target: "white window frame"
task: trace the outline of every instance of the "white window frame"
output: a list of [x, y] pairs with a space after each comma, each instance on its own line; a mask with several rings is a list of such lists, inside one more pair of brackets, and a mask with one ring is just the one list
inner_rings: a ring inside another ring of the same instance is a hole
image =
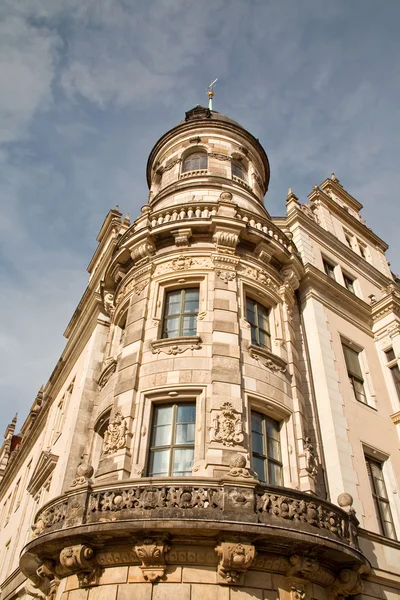
[[[346, 373], [346, 386], [348, 385], [352, 395], [351, 396], [357, 404], [377, 410], [376, 396], [369, 368], [365, 349], [355, 342], [344, 336], [340, 335], [341, 352], [343, 357], [343, 362]], [[351, 383], [349, 380], [347, 366], [344, 353], [343, 346], [347, 346], [351, 349], [358, 353], [358, 358], [361, 372], [363, 376], [363, 385], [366, 399], [366, 403], [357, 400]]]

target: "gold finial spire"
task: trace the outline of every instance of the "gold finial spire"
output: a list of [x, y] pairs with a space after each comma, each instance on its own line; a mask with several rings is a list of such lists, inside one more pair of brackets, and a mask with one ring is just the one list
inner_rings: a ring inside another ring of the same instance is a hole
[[212, 100], [214, 96], [214, 92], [213, 90], [215, 85], [218, 80], [218, 78], [215, 79], [215, 80], [211, 82], [209, 86], [207, 86], [207, 92], [209, 99], [209, 107], [208, 105], [209, 110], [212, 110], [213, 109], [212, 104]]

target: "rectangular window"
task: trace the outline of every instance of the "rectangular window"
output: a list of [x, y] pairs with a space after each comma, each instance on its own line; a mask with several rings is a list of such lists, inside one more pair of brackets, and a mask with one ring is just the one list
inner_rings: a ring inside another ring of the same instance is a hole
[[343, 344], [343, 350], [349, 379], [353, 389], [355, 397], [357, 400], [367, 405], [367, 400], [364, 387], [364, 379], [361, 368], [359, 358], [359, 353], [350, 347]]
[[370, 483], [373, 500], [381, 534], [389, 538], [396, 540], [397, 538], [394, 526], [390, 505], [388, 497], [382, 469], [383, 463], [370, 458], [369, 456], [365, 456], [367, 470]]
[[350, 249], [351, 248], [352, 250], [352, 236], [349, 234], [345, 233], [345, 238], [346, 242]]
[[334, 271], [334, 266], [330, 263], [327, 260], [323, 259], [323, 265], [326, 275], [334, 280], [336, 280], [335, 274]]
[[366, 246], [365, 246], [359, 241], [358, 240], [359, 247], [359, 251], [362, 258], [366, 260], [367, 256], [367, 253]]
[[280, 441], [280, 435], [279, 433], [280, 427], [278, 422], [258, 412], [251, 412], [252, 442], [252, 457], [253, 469], [257, 474], [261, 482], [265, 482], [274, 485], [282, 485], [282, 467]]
[[350, 277], [344, 274], [343, 275], [345, 286], [347, 289], [349, 291], [355, 295], [354, 282], [354, 280]]
[[186, 289], [170, 291], [166, 293], [162, 338], [170, 338], [184, 336], [194, 336], [197, 332], [197, 324], [196, 322], [199, 310], [199, 288]]
[[191, 476], [194, 458], [195, 430], [196, 403], [178, 403], [180, 404], [155, 406], [152, 423], [148, 476], [158, 477], [167, 476]]
[[257, 302], [247, 297], [246, 304], [246, 317], [251, 327], [251, 343], [271, 350], [271, 339], [269, 323], [269, 311]]
[[398, 365], [397, 359], [394, 352], [393, 347], [385, 352], [387, 363], [387, 365], [390, 370], [393, 381], [399, 400], [400, 400], [400, 371]]

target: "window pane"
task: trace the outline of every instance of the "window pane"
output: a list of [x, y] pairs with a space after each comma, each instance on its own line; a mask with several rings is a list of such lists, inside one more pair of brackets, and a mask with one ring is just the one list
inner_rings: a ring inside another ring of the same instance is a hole
[[247, 321], [252, 324], [255, 324], [255, 313], [254, 308], [255, 310], [254, 304], [256, 304], [252, 301], [248, 299], [247, 302]]
[[151, 453], [151, 459], [150, 463], [149, 476], [159, 476], [168, 475], [169, 463], [170, 450], [158, 450]]
[[172, 423], [172, 407], [170, 406], [159, 406], [155, 408], [154, 417], [154, 425], [167, 425]]
[[175, 315], [180, 313], [181, 294], [180, 290], [176, 292], [170, 292], [167, 294], [166, 301], [166, 309], [165, 314], [167, 315], [171, 315], [171, 314]]
[[266, 333], [262, 330], [259, 330], [259, 343], [260, 345], [269, 349], [270, 349], [271, 345], [270, 337], [268, 333]]
[[264, 482], [266, 481], [264, 465], [265, 461], [261, 458], [253, 455], [253, 469], [257, 474], [260, 481]]
[[177, 412], [177, 422], [180, 423], [194, 423], [195, 421], [196, 413], [196, 409], [195, 405], [178, 405]]
[[268, 311], [262, 307], [263, 306], [258, 305], [258, 326], [266, 331], [269, 331]]
[[364, 388], [363, 383], [353, 378], [351, 379], [352, 383], [355, 394], [357, 400], [363, 403], [367, 404], [367, 401]]
[[177, 337], [179, 334], [179, 317], [172, 317], [174, 318], [169, 318], [165, 320], [164, 329], [164, 333], [163, 337], [169, 338], [170, 337]]
[[257, 432], [252, 432], [252, 451], [258, 454], [264, 454], [263, 438], [262, 434], [256, 433]]
[[269, 458], [273, 458], [280, 461], [281, 457], [280, 442], [271, 438], [268, 438], [267, 442], [268, 452], [268, 456]]
[[185, 336], [195, 335], [197, 330], [196, 321], [197, 317], [193, 315], [194, 316], [187, 316], [183, 317], [182, 324], [182, 335]]
[[177, 424], [176, 429], [176, 444], [183, 444], [194, 443], [195, 439], [195, 426], [192, 422], [191, 424]]
[[359, 353], [351, 348], [343, 344], [343, 349], [347, 368], [349, 372], [356, 376], [363, 381], [363, 377], [359, 361]]
[[257, 334], [257, 330], [255, 326], [253, 324], [251, 327], [251, 340], [252, 344], [258, 345]]
[[198, 313], [199, 307], [199, 290], [195, 289], [196, 290], [189, 290], [184, 291], [185, 300], [184, 303], [184, 313]]
[[251, 415], [251, 420], [252, 430], [255, 432], [262, 433], [262, 417], [263, 416], [258, 413], [254, 412]]
[[194, 448], [184, 448], [182, 449], [174, 449], [173, 468], [173, 475], [178, 476], [191, 475], [192, 471], [194, 456]]
[[267, 419], [267, 433], [268, 437], [270, 437], [278, 441], [280, 440], [279, 429], [279, 423], [274, 420], [270, 419]]
[[273, 485], [282, 485], [282, 470], [281, 466], [271, 462], [268, 463], [269, 475], [269, 483]]
[[163, 446], [171, 444], [171, 425], [164, 425], [162, 426], [158, 426], [154, 428], [153, 433], [152, 446]]

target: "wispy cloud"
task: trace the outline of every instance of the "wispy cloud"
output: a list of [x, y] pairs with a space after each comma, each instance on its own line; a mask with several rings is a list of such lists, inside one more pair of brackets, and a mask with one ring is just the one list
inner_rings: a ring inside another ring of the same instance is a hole
[[206, 102], [205, 87], [211, 77], [219, 77], [215, 107], [239, 121], [261, 140], [271, 160], [272, 179], [266, 203], [271, 214], [283, 214], [285, 193], [290, 185], [303, 200], [312, 187], [334, 170], [346, 187], [364, 204], [367, 223], [391, 243], [393, 262], [399, 251], [396, 192], [400, 136], [398, 99], [400, 90], [398, 21], [400, 17], [400, 4], [394, 0], [385, 1], [385, 11], [377, 0], [360, 0], [323, 3], [318, 0], [203, 0], [3, 0], [0, 7], [0, 234], [1, 335], [0, 358], [3, 368], [0, 387], [5, 404], [0, 431], [12, 417], [16, 405], [23, 414], [41, 383], [47, 380], [63, 346], [62, 333], [86, 284], [86, 266], [95, 247], [95, 237], [106, 211], [117, 204], [135, 216], [146, 202], [145, 165], [149, 151], [159, 136], [183, 117], [184, 111], [197, 103]]

